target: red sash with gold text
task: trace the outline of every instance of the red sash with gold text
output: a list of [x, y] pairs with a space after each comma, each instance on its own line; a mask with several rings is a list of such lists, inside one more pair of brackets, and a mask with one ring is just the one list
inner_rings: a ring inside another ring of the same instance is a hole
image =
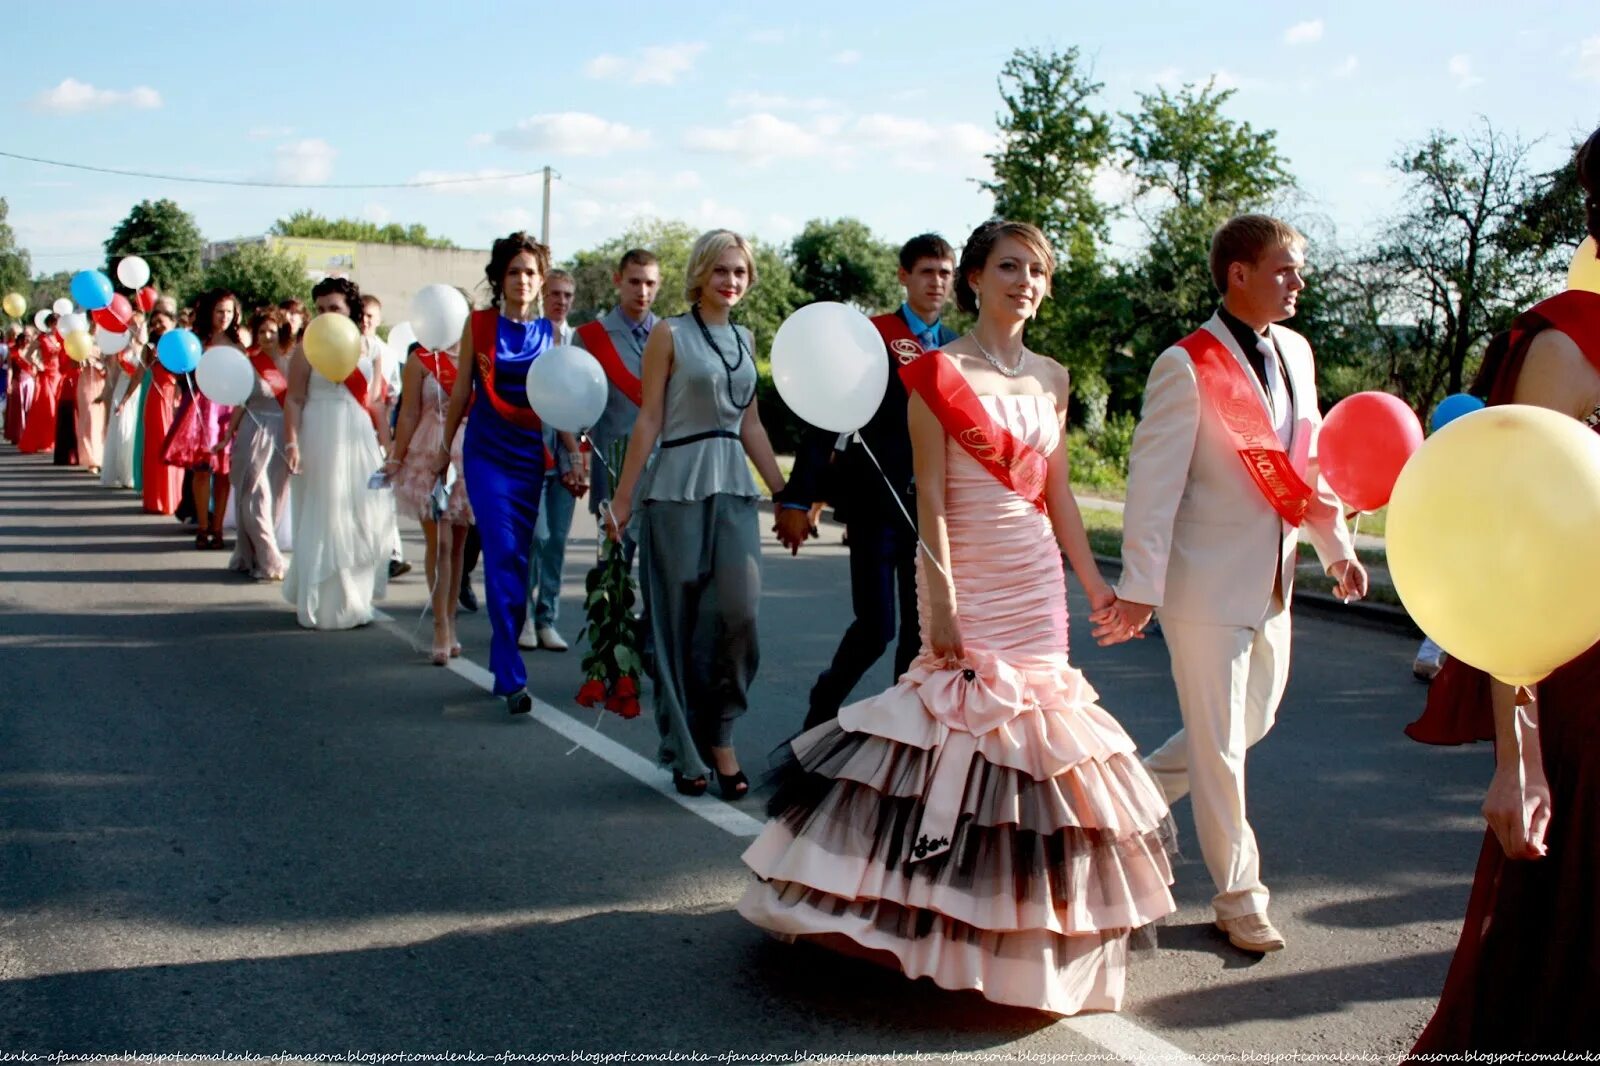
[[1210, 401], [1253, 481], [1272, 508], [1288, 523], [1299, 527], [1305, 517], [1314, 492], [1297, 473], [1264, 408], [1245, 369], [1219, 339], [1203, 328], [1177, 342], [1193, 360], [1201, 393]]
[[919, 394], [948, 434], [998, 480], [1043, 511], [1047, 510], [1045, 495], [1047, 461], [1043, 455], [994, 420], [964, 377], [939, 349], [924, 352], [927, 357], [914, 356], [900, 368], [899, 374], [908, 391]]
[[452, 392], [458, 376], [458, 368], [455, 361], [448, 352], [436, 352], [419, 347], [416, 354], [426, 370], [436, 378], [442, 390], [447, 396]]
[[635, 375], [627, 368], [604, 326], [598, 321], [593, 321], [578, 327], [576, 333], [583, 341], [586, 349], [596, 358], [610, 383], [637, 407], [642, 405], [642, 384], [639, 377]]
[[904, 317], [898, 312], [875, 316], [870, 320], [882, 336], [893, 364], [898, 367], [904, 367], [918, 360], [927, 351], [915, 337]]
[[482, 385], [495, 412], [506, 421], [525, 429], [537, 431], [541, 429], [541, 422], [531, 408], [519, 408], [509, 403], [500, 396], [495, 387], [495, 356], [497, 341], [499, 310], [492, 308], [472, 312], [471, 327], [477, 367]]
[[286, 378], [269, 356], [258, 348], [253, 348], [246, 354], [253, 367], [264, 382], [268, 385], [280, 407], [284, 404], [288, 386]]

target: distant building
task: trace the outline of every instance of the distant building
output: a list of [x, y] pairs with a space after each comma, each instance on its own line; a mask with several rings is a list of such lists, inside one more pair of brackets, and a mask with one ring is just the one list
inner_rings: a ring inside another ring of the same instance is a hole
[[484, 269], [490, 257], [489, 250], [447, 249], [407, 245], [329, 240], [268, 235], [206, 245], [202, 252], [202, 264], [207, 265], [233, 248], [253, 243], [289, 250], [304, 260], [308, 278], [315, 282], [331, 276], [345, 276], [356, 282], [364, 294], [376, 295], [384, 306], [384, 325], [393, 325], [408, 318], [411, 299], [420, 288], [438, 282], [466, 290], [475, 304], [484, 302]]

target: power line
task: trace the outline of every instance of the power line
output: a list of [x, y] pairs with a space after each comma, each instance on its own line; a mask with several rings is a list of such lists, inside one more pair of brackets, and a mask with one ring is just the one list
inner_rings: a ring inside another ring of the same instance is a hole
[[503, 182], [543, 176], [544, 169], [510, 174], [484, 175], [395, 183], [305, 183], [195, 177], [106, 167], [35, 157], [0, 150], [0, 157], [69, 169], [123, 176], [197, 184], [262, 188], [357, 190], [421, 188], [474, 183]]

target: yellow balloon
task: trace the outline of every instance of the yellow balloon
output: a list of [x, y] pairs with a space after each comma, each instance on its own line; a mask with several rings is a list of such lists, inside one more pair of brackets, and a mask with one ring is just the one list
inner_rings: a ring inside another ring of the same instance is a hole
[[1595, 237], [1587, 237], [1580, 246], [1569, 269], [1568, 288], [1600, 293], [1600, 258], [1597, 258], [1597, 247]]
[[25, 312], [27, 306], [25, 298], [19, 293], [13, 292], [5, 296], [3, 302], [3, 309], [6, 314], [14, 318], [21, 318]]
[[1454, 420], [1429, 438], [1401, 471], [1389, 505], [1386, 534], [1387, 559], [1394, 585], [1413, 621], [1452, 655], [1512, 685], [1532, 685], [1600, 640], [1600, 504], [1600, 436], [1573, 418], [1543, 408], [1508, 404], [1485, 409]]
[[64, 338], [64, 345], [69, 358], [76, 362], [83, 362], [95, 355], [97, 350], [92, 337], [87, 331], [79, 330], [67, 334]]
[[316, 370], [329, 380], [336, 383], [342, 382], [356, 369], [361, 351], [360, 330], [350, 318], [341, 314], [321, 314], [314, 318], [306, 328], [303, 339], [303, 347], [307, 359]]

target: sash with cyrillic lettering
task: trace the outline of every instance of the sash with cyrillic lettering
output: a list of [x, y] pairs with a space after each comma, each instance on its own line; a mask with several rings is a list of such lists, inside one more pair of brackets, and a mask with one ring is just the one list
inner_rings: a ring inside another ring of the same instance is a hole
[[1247, 371], [1216, 336], [1202, 328], [1177, 343], [1190, 355], [1195, 368], [1200, 390], [1213, 407], [1253, 481], [1272, 508], [1288, 523], [1299, 527], [1305, 517], [1314, 492], [1294, 469], [1291, 460], [1271, 422]]
[[452, 391], [458, 376], [458, 366], [448, 352], [437, 352], [418, 347], [416, 355], [425, 369], [434, 376], [443, 392], [448, 396]]
[[248, 358], [256, 372], [271, 390], [280, 407], [284, 404], [288, 386], [288, 382], [271, 357], [258, 348], [251, 348], [247, 354]]
[[920, 395], [949, 436], [998, 480], [1043, 511], [1047, 509], [1045, 494], [1047, 460], [1042, 454], [994, 420], [964, 377], [941, 350], [933, 349], [901, 366], [899, 374], [908, 391]]
[[592, 321], [579, 327], [576, 331], [584, 346], [599, 363], [609, 382], [637, 407], [642, 405], [642, 384], [639, 377], [627, 368], [604, 326], [598, 321]]
[[899, 312], [875, 316], [870, 320], [884, 340], [893, 364], [898, 367], [904, 367], [919, 359], [927, 350], [916, 338], [905, 319]]
[[517, 407], [500, 396], [495, 387], [495, 354], [497, 349], [499, 310], [492, 308], [472, 312], [471, 328], [477, 368], [482, 385], [495, 412], [506, 421], [525, 429], [536, 431], [541, 430], [541, 422], [531, 408]]

